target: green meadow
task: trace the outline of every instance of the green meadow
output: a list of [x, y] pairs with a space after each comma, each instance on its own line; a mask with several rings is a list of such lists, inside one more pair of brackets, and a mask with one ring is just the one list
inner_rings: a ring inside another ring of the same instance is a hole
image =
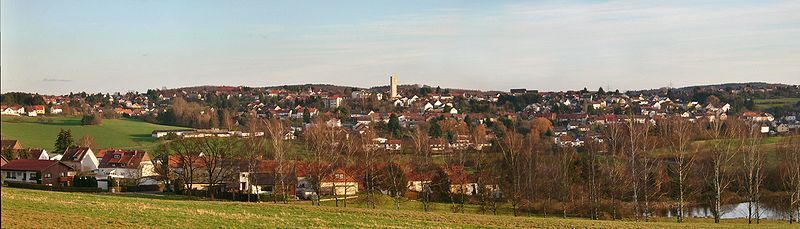
[[[100, 194], [68, 193], [21, 189], [2, 187], [2, 228], [524, 228], [727, 228], [748, 227], [745, 220], [726, 220], [721, 224], [714, 224], [708, 219], [698, 219], [682, 224], [672, 222], [594, 221], [585, 219], [530, 217], [516, 217], [505, 215], [488, 215], [433, 212], [426, 213], [416, 210], [371, 209], [355, 207], [312, 206], [308, 204], [289, 204], [226, 202], [191, 199], [182, 196], [133, 194]], [[758, 226], [762, 228], [789, 228], [793, 226], [783, 222], [767, 221]]]
[[0, 132], [4, 139], [15, 139], [20, 141], [23, 147], [39, 148], [43, 148], [49, 151], [53, 148], [55, 140], [60, 129], [70, 130], [73, 137], [76, 141], [85, 135], [91, 135], [95, 140], [98, 148], [150, 149], [154, 145], [155, 141], [151, 136], [152, 130], [165, 129], [182, 129], [178, 127], [159, 125], [131, 119], [106, 119], [99, 125], [81, 125], [79, 117], [24, 117], [2, 116], [0, 126]]
[[761, 109], [761, 110], [773, 107], [797, 104], [795, 103], [800, 102], [800, 98], [777, 98], [775, 99], [754, 99], [755, 104], [757, 109]]

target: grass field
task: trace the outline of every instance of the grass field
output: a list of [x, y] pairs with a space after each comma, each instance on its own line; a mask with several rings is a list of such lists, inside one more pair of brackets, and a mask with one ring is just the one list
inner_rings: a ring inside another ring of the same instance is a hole
[[[3, 138], [19, 140], [23, 147], [28, 147], [43, 148], [49, 151], [52, 150], [56, 137], [61, 128], [71, 130], [73, 137], [76, 141], [86, 134], [91, 135], [99, 148], [112, 148], [143, 149], [147, 150], [153, 145], [155, 141], [151, 136], [151, 131], [159, 129], [180, 129], [180, 127], [176, 127], [153, 124], [141, 121], [129, 119], [106, 119], [99, 125], [82, 126], [78, 117], [42, 117], [44, 121], [38, 118], [30, 117], [17, 117], [3, 116], [0, 128]], [[52, 118], [52, 122], [45, 121]]]
[[[302, 227], [327, 228], [480, 228], [603, 228], [735, 228], [748, 226], [740, 220], [725, 221], [721, 224], [714, 224], [705, 219], [683, 224], [668, 222], [594, 221], [583, 219], [567, 219], [555, 218], [502, 216], [447, 213], [426, 213], [418, 211], [332, 207], [324, 206], [320, 207], [302, 204], [247, 203], [192, 200], [177, 196], [95, 194], [49, 192], [45, 191], [20, 189], [4, 187], [2, 191], [2, 228], [205, 228], [249, 228], [264, 227], [268, 228], [283, 227], [298, 228]], [[763, 228], [790, 228], [789, 224], [771, 221], [759, 226]]]
[[780, 106], [795, 104], [798, 102], [800, 102], [800, 98], [778, 98], [776, 99], [754, 99], [755, 104], [757, 109], [761, 110], [773, 107]]

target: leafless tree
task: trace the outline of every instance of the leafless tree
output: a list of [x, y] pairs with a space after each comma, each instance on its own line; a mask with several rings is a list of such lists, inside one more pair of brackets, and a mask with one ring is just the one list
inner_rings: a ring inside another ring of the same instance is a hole
[[567, 217], [567, 207], [571, 201], [570, 200], [570, 196], [572, 180], [572, 171], [574, 168], [574, 164], [576, 153], [576, 149], [572, 147], [560, 147], [557, 157], [558, 163], [558, 173], [556, 176], [559, 181], [560, 185], [560, 201], [562, 205], [562, 217], [565, 218]]
[[[248, 173], [248, 179], [253, 179], [252, 175], [255, 172], [259, 162], [266, 156], [266, 142], [264, 137], [260, 136], [255, 136], [255, 133], [261, 130], [260, 123], [256, 122], [248, 122], [247, 127], [247, 131], [249, 131], [252, 137], [249, 138], [244, 141], [245, 146], [244, 146], [246, 150], [244, 150], [241, 156], [247, 161], [246, 169]], [[247, 192], [247, 199], [249, 203], [254, 190], [250, 187], [245, 187]], [[256, 195], [256, 201], [260, 202], [261, 200], [259, 195]]]
[[599, 201], [600, 197], [598, 187], [598, 163], [597, 159], [599, 156], [598, 154], [602, 153], [605, 151], [603, 142], [596, 141], [592, 139], [588, 139], [585, 144], [587, 153], [589, 170], [588, 174], [589, 176], [588, 186], [589, 190], [589, 197], [591, 204], [590, 218], [594, 220], [599, 219]]
[[[182, 139], [168, 143], [170, 155], [174, 155], [177, 159], [177, 165], [180, 167], [174, 169], [175, 174], [184, 182], [185, 188], [187, 190], [187, 195], [191, 196], [194, 188], [194, 183], [198, 177], [198, 172], [202, 167], [199, 162], [201, 155], [192, 144]], [[171, 160], [167, 157], [166, 164]]]
[[800, 138], [796, 134], [785, 139], [781, 144], [779, 149], [783, 156], [782, 158], [785, 170], [782, 174], [784, 187], [789, 191], [788, 212], [789, 218], [788, 220], [790, 224], [800, 221]]
[[687, 189], [688, 188], [687, 181], [691, 176], [692, 166], [694, 164], [695, 156], [697, 151], [692, 149], [691, 145], [697, 134], [696, 124], [689, 121], [689, 120], [678, 117], [672, 117], [659, 122], [660, 128], [660, 136], [670, 150], [675, 153], [675, 158], [669, 167], [675, 176], [674, 182], [677, 186], [677, 222], [682, 223], [685, 217], [685, 212]]
[[745, 195], [748, 202], [748, 223], [752, 225], [754, 217], [756, 224], [760, 223], [760, 201], [762, 184], [765, 176], [764, 168], [765, 158], [765, 152], [761, 149], [760, 142], [761, 140], [760, 125], [755, 123], [746, 123], [746, 128], [740, 139], [744, 145], [742, 149], [742, 163], [744, 171], [744, 183], [746, 191]]
[[203, 137], [205, 138], [184, 139], [181, 141], [186, 141], [195, 152], [201, 152], [203, 155], [198, 159], [202, 164], [203, 169], [209, 185], [209, 197], [214, 199], [217, 187], [227, 181], [232, 177], [236, 177], [238, 171], [237, 165], [232, 159], [239, 156], [242, 151], [242, 145], [240, 140], [236, 138]]
[[[341, 150], [343, 145], [341, 141], [346, 135], [340, 128], [329, 126], [321, 119], [317, 118], [307, 127], [303, 136], [311, 151], [314, 162], [309, 169], [309, 178], [312, 187], [319, 197], [321, 194], [321, 182], [323, 178], [333, 171], [340, 158]], [[337, 208], [339, 204], [339, 197], [335, 191], [336, 185], [334, 180], [333, 187], [333, 193]], [[319, 201], [316, 201], [316, 205], [320, 205]]]
[[649, 136], [651, 124], [647, 123], [642, 123], [639, 121], [639, 117], [629, 114], [627, 117], [627, 124], [625, 130], [626, 137], [628, 141], [626, 143], [627, 149], [627, 156], [630, 174], [630, 179], [632, 182], [632, 199], [634, 207], [634, 218], [638, 221], [641, 213], [639, 200], [640, 196], [640, 169], [638, 160], [640, 159], [641, 155], [648, 147], [647, 143]]
[[502, 123], [498, 122], [498, 128], [502, 133], [502, 138], [498, 141], [503, 157], [503, 175], [505, 182], [506, 180], [504, 191], [512, 206], [513, 215], [517, 216], [517, 209], [521, 195], [520, 188], [520, 168], [519, 164], [524, 145], [524, 141], [522, 135], [517, 132], [515, 126], [505, 127]]
[[285, 135], [289, 133], [288, 126], [278, 119], [265, 119], [263, 122], [266, 130], [266, 134], [269, 139], [269, 141], [272, 151], [272, 157], [277, 164], [273, 173], [275, 176], [275, 181], [280, 183], [282, 198], [285, 204], [288, 200], [287, 192], [288, 192], [287, 186], [285, 182], [286, 173], [288, 172], [287, 160], [287, 155], [286, 155], [290, 148], [290, 143], [286, 140]]
[[734, 119], [729, 119], [724, 122], [717, 118], [713, 121], [709, 123], [709, 128], [707, 128], [707, 133], [711, 138], [710, 148], [707, 156], [710, 163], [710, 172], [707, 172], [706, 177], [712, 191], [714, 204], [712, 212], [714, 216], [715, 223], [719, 223], [722, 215], [722, 201], [724, 193], [728, 188], [732, 181], [731, 162], [735, 157], [741, 146], [741, 141], [737, 139], [741, 135], [742, 128], [741, 121]]

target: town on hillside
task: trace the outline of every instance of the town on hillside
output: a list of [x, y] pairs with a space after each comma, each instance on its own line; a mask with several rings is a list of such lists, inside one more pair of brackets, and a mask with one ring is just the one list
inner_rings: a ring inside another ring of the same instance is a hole
[[[359, 197], [374, 205], [373, 196], [390, 196], [399, 207], [401, 200], [421, 201], [427, 210], [429, 203], [451, 203], [455, 212], [471, 203], [490, 213], [505, 205], [516, 215], [545, 213], [609, 219], [667, 216], [721, 218], [721, 205], [758, 202], [762, 196], [745, 187], [763, 190], [764, 199], [769, 199], [774, 209], [797, 209], [799, 188], [800, 174], [792, 171], [799, 169], [800, 89], [798, 85], [747, 83], [631, 91], [582, 90], [550, 92], [526, 89], [511, 89], [505, 92], [469, 90], [413, 85], [398, 85], [398, 75], [391, 75], [388, 87], [360, 88], [325, 85], [302, 85], [263, 87], [205, 86], [110, 94], [77, 92], [66, 95], [46, 95], [23, 93], [2, 93], [2, 113], [4, 121], [25, 118], [81, 117], [81, 125], [101, 125], [106, 119], [130, 119], [174, 127], [149, 133], [158, 146], [151, 149], [96, 148], [91, 140], [75, 141], [68, 130], [53, 137], [54, 149], [25, 147], [25, 139], [2, 139], [2, 175], [4, 183], [20, 188], [67, 187], [109, 192], [170, 192], [175, 194], [244, 201], [308, 201], [315, 203], [328, 199], [345, 205], [348, 198]], [[703, 213], [688, 210], [707, 205], [716, 210]]]

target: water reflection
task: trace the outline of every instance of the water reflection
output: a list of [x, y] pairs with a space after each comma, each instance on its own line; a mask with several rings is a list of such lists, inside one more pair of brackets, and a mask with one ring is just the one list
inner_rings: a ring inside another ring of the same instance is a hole
[[[746, 202], [736, 204], [728, 204], [722, 206], [722, 214], [721, 218], [723, 219], [748, 218], [748, 203]], [[761, 219], [781, 220], [785, 220], [789, 218], [788, 213], [766, 205], [767, 204], [762, 203], [759, 210]], [[687, 217], [700, 217], [713, 218], [713, 208], [709, 207], [696, 207], [690, 209], [687, 213]], [[666, 212], [666, 217], [675, 217], [674, 211], [671, 210]], [[755, 206], [753, 206], [753, 210], [755, 213]]]

